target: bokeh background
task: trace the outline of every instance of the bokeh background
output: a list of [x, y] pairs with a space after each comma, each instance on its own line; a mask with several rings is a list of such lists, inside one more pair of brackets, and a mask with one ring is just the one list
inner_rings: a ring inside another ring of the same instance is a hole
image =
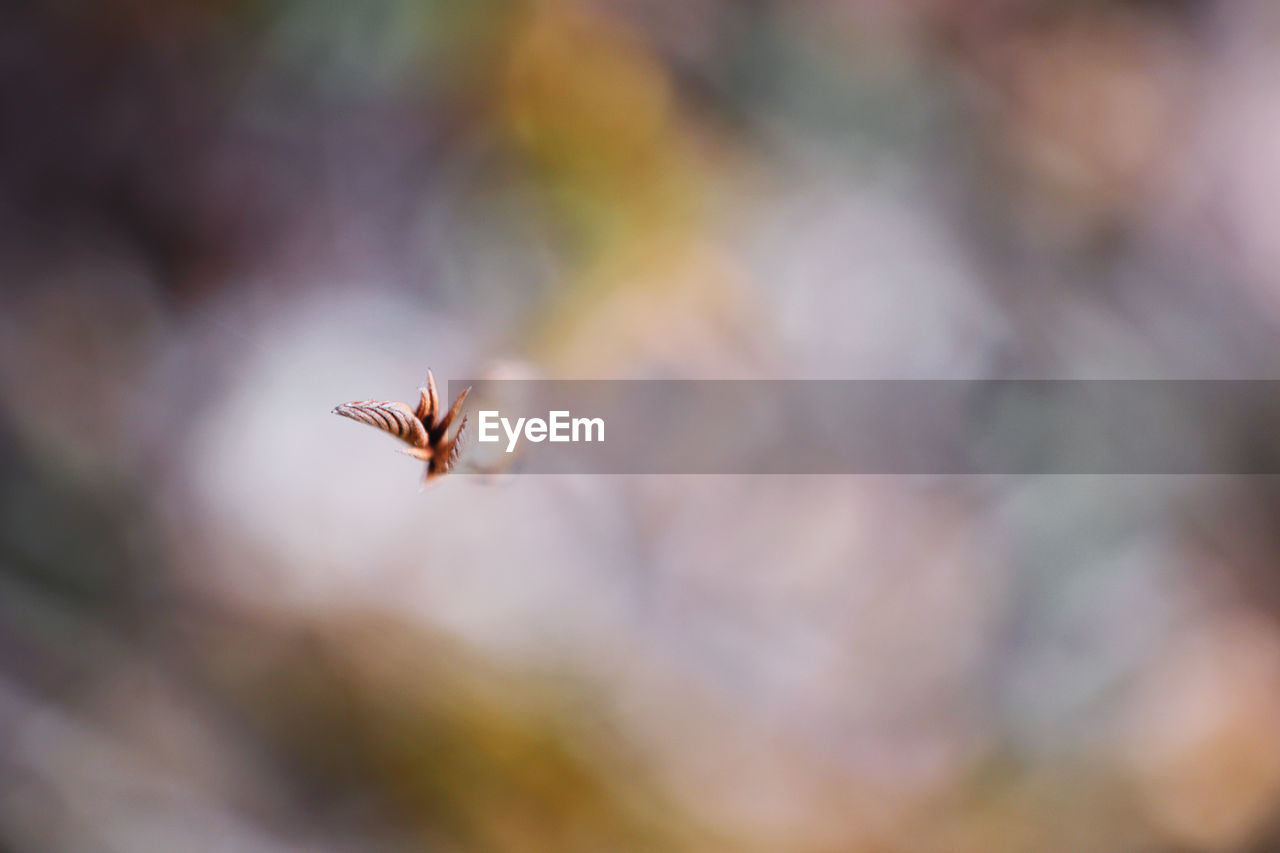
[[[1280, 489], [1271, 478], [516, 477], [492, 483], [457, 476], [420, 495], [418, 469], [385, 438], [329, 414], [347, 399], [410, 399], [425, 374], [621, 378], [1275, 378], [1280, 351], [1280, 12], [1269, 0], [476, 0], [107, 0], [90, 4], [33, 1], [9, 5], [0, 21], [0, 851], [170, 851], [1265, 851], [1280, 841]], [[1260, 420], [1240, 428], [1241, 448], [1275, 455], [1277, 427]]]

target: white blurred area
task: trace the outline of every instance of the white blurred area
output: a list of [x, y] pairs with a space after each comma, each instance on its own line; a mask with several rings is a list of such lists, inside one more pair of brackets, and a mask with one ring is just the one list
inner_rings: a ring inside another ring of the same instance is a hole
[[[405, 362], [395, 341], [430, 339], [439, 378], [455, 374], [467, 351], [442, 320], [371, 297], [322, 298], [262, 325], [271, 335], [238, 345], [234, 375], [182, 447], [164, 490], [163, 511], [180, 583], [193, 593], [288, 621], [362, 610], [445, 633], [507, 666], [574, 673], [603, 691], [611, 718], [644, 747], [648, 760], [700, 817], [779, 842], [811, 823], [829, 834], [856, 797], [813, 790], [849, 786], [891, 790], [892, 813], [966, 774], [983, 743], [978, 719], [936, 717], [933, 704], [972, 701], [966, 694], [997, 634], [1002, 605], [1001, 538], [983, 530], [981, 502], [941, 487], [878, 478], [514, 476], [495, 486], [475, 477], [452, 476], [420, 494], [418, 464], [397, 454], [394, 440], [327, 413], [334, 402], [367, 396], [410, 399], [423, 371]], [[873, 820], [878, 831], [893, 832], [902, 816]]]

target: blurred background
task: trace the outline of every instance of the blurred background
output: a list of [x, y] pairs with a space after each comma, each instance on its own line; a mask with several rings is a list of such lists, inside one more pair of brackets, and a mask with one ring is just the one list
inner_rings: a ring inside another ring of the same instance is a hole
[[[420, 466], [394, 453], [394, 442], [329, 414], [348, 399], [410, 399], [424, 376], [539, 375], [557, 378], [1275, 378], [1280, 358], [1280, 9], [1266, 0], [365, 0], [107, 0], [90, 3], [17, 2], [0, 19], [0, 851], [50, 851], [1265, 851], [1280, 841], [1280, 484], [1269, 478], [517, 477], [492, 485], [457, 476], [420, 495]], [[1241, 453], [1280, 454], [1275, 424], [1246, 420], [1237, 432]]]

